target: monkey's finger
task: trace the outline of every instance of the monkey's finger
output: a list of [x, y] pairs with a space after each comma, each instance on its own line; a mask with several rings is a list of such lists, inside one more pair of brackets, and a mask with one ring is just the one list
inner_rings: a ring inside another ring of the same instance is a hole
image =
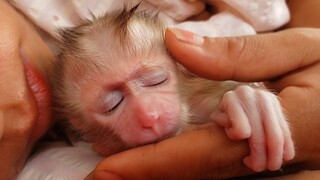
[[207, 128], [188, 132], [160, 142], [157, 144], [148, 145], [136, 148], [108, 157], [97, 166], [95, 170], [88, 179], [108, 177], [110, 180], [111, 174], [116, 175], [114, 178], [129, 179], [188, 179], [218, 179], [250, 174], [253, 173], [242, 163], [242, 159], [248, 152], [247, 141], [233, 141], [228, 138], [222, 129], [213, 124]]
[[257, 97], [259, 100], [257, 106], [260, 110], [260, 115], [262, 120], [263, 126], [265, 132], [267, 149], [267, 156], [268, 160], [267, 164], [267, 168], [272, 171], [280, 169], [283, 159], [284, 138], [283, 133], [281, 126], [281, 123], [286, 121], [281, 111], [281, 107], [277, 98], [272, 94], [266, 91], [260, 90], [257, 93]]
[[292, 138], [291, 133], [287, 124], [284, 125], [280, 127], [284, 128], [283, 129], [285, 142], [284, 140], [284, 150], [283, 159], [287, 161], [292, 160], [294, 158], [295, 154], [295, 150], [294, 143]]
[[[249, 167], [255, 171], [259, 172], [267, 168], [267, 158], [268, 156], [266, 148], [266, 144], [265, 131], [263, 125], [262, 118], [260, 114], [260, 109], [262, 108], [259, 103], [258, 104], [259, 100], [256, 93], [260, 91], [249, 86], [244, 85], [238, 87], [233, 91], [237, 101], [238, 105], [234, 105], [234, 101], [230, 106], [231, 108], [235, 106], [240, 106], [247, 118], [246, 120], [250, 125], [251, 133], [249, 139], [248, 138], [250, 149], [250, 154], [248, 158], [244, 158], [244, 163]], [[237, 120], [241, 120], [240, 118], [236, 119], [237, 117], [234, 118]]]
[[187, 31], [175, 29], [168, 29], [165, 35], [166, 45], [173, 57], [191, 71], [199, 75], [210, 79], [219, 80], [228, 80], [230, 79], [240, 81], [264, 81], [281, 75], [301, 67], [307, 66], [320, 60], [320, 52], [317, 47], [320, 47], [320, 34], [318, 29], [304, 28], [291, 29], [273, 33], [250, 36], [236, 37], [203, 38]]
[[214, 112], [210, 115], [212, 122], [213, 122], [222, 127], [227, 128], [231, 128], [232, 125], [229, 117], [227, 113], [225, 112], [223, 112], [219, 110], [220, 111], [216, 111]]
[[244, 158], [243, 160], [244, 164], [245, 164], [253, 170], [257, 172], [261, 172], [267, 168], [267, 155], [266, 146], [265, 133], [263, 129], [262, 122], [258, 122], [255, 118], [256, 123], [252, 123], [251, 126], [255, 128], [252, 128], [252, 136], [248, 139], [250, 148], [250, 155]]
[[[286, 122], [286, 118], [284, 114], [281, 110], [280, 104], [276, 102], [273, 103], [276, 104], [272, 107], [275, 107], [277, 117], [280, 117], [278, 121], [282, 132], [283, 134], [284, 141], [283, 154], [283, 159], [287, 161], [291, 160], [293, 159], [295, 155], [295, 151], [294, 144], [291, 133], [290, 128], [287, 121]], [[276, 107], [277, 106], [279, 107]]]
[[226, 93], [225, 93], [222, 100], [221, 104], [224, 108], [223, 110], [228, 114], [229, 120], [231, 124], [231, 127], [227, 127], [226, 130], [228, 137], [234, 140], [240, 140], [248, 138], [251, 136], [251, 128], [248, 117], [247, 116], [240, 102], [240, 101], [234, 91], [230, 91]]

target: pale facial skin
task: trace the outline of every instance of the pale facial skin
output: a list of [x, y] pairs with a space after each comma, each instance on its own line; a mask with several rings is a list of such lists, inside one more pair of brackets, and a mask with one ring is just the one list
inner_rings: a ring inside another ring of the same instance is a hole
[[47, 87], [45, 72], [51, 67], [48, 59], [53, 59], [53, 55], [30, 23], [5, 1], [0, 1], [0, 73], [1, 71], [0, 80], [0, 147], [0, 179], [12, 179], [22, 167], [34, 144], [47, 130], [50, 124], [50, 94]]

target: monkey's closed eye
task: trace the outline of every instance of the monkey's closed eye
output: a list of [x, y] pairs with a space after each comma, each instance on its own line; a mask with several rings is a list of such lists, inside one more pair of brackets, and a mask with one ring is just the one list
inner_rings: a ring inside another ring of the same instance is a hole
[[142, 82], [145, 87], [149, 87], [161, 85], [162, 84], [168, 80], [168, 73], [165, 71], [158, 71], [151, 73], [147, 75], [142, 78]]
[[104, 99], [104, 103], [103, 103], [105, 107], [104, 108], [104, 113], [108, 115], [109, 115], [116, 110], [121, 103], [124, 99], [124, 98], [120, 91], [114, 91], [107, 95]]
[[168, 80], [166, 79], [168, 78], [164, 79], [160, 81], [154, 83], [148, 86], [156, 86], [160, 85]]

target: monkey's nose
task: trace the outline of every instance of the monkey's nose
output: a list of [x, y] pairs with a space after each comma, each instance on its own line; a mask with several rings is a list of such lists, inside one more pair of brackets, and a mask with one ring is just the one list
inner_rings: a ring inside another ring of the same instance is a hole
[[160, 117], [160, 114], [155, 110], [151, 110], [153, 111], [145, 112], [143, 113], [145, 114], [140, 114], [139, 121], [140, 125], [144, 128], [151, 128], [155, 125], [157, 121]]

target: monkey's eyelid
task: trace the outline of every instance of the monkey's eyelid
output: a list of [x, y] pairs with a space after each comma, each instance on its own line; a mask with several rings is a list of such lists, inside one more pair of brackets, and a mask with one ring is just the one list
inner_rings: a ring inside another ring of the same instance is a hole
[[106, 113], [104, 114], [110, 115], [116, 110], [124, 99], [124, 97], [123, 97], [117, 102], [119, 103], [117, 103], [112, 107], [108, 110], [104, 112]]
[[161, 84], [167, 81], [168, 79], [168, 73], [166, 72], [158, 72], [149, 76], [143, 77], [141, 81], [142, 81], [143, 86], [148, 87], [156, 86]]
[[113, 92], [108, 92], [110, 93], [106, 95], [103, 99], [103, 104], [101, 104], [105, 107], [103, 108], [105, 113], [109, 113], [108, 114], [116, 109], [120, 104], [123, 100], [124, 98], [121, 92], [119, 91], [111, 91]]
[[157, 86], [162, 84], [167, 81], [168, 78], [166, 78], [161, 81], [160, 82], [149, 85], [150, 86]]

